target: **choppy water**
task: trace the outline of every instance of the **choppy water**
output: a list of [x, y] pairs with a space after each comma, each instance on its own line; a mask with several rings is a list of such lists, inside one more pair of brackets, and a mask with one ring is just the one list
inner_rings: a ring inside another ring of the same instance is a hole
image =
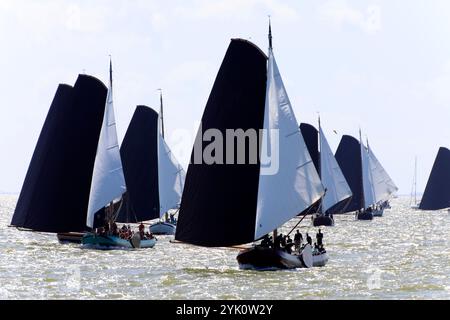
[[[410, 211], [407, 199], [394, 199], [392, 210], [386, 211], [385, 216], [371, 222], [355, 221], [352, 216], [337, 217], [336, 227], [325, 229], [325, 243], [330, 256], [328, 267], [305, 270], [270, 272], [252, 272], [239, 270], [235, 258], [238, 252], [233, 249], [209, 249], [169, 243], [170, 237], [160, 237], [156, 248], [139, 250], [99, 251], [81, 249], [76, 245], [60, 245], [54, 235], [18, 231], [8, 227], [16, 201], [15, 196], [0, 196], [0, 298], [5, 299], [450, 299], [450, 215], [447, 211], [433, 212]], [[305, 222], [301, 232], [316, 231]], [[295, 225], [295, 220], [287, 225]], [[290, 231], [287, 226], [283, 231]]]

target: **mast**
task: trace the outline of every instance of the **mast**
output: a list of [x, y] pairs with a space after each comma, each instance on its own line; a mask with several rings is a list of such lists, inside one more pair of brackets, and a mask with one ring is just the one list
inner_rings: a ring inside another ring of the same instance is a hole
[[160, 109], [161, 127], [161, 133], [164, 140], [165, 138], [164, 119], [163, 101], [163, 98], [162, 89], [158, 89], [160, 92]]
[[269, 45], [269, 49], [271, 52], [273, 48], [272, 43], [272, 34], [271, 25], [270, 14], [269, 17], [269, 31], [268, 35]]
[[364, 210], [365, 208], [365, 201], [364, 182], [364, 174], [363, 155], [362, 153], [364, 149], [362, 138], [361, 129], [360, 127], [359, 132], [360, 141], [361, 155], [361, 160], [362, 178], [361, 182], [362, 186], [361, 191], [362, 191], [361, 202], [361, 206]]
[[[161, 131], [162, 138], [164, 141], [165, 137], [164, 120], [163, 97], [162, 90], [163, 89], [158, 89], [160, 92], [160, 113]], [[169, 217], [168, 212], [165, 212], [164, 216], [165, 218], [165, 222], [167, 222], [169, 221]]]
[[[271, 23], [270, 14], [269, 17], [269, 30], [268, 34], [269, 48], [269, 56], [273, 49], [272, 40], [272, 34]], [[277, 229], [274, 229], [273, 232], [273, 241], [275, 244], [275, 241], [278, 235], [278, 233]]]
[[[319, 131], [318, 129], [319, 141], [319, 148], [318, 167], [318, 173], [320, 178], [322, 179], [322, 165], [321, 160], [322, 150], [322, 146], [321, 127], [321, 122], [320, 115], [319, 113], [318, 120], [318, 125]], [[325, 193], [321, 198], [319, 205], [319, 213], [323, 213], [323, 202], [326, 192], [325, 190]]]
[[109, 74], [110, 78], [109, 76], [110, 84], [111, 95], [112, 97], [113, 85], [113, 75], [112, 62], [112, 58], [110, 54], [110, 63]]

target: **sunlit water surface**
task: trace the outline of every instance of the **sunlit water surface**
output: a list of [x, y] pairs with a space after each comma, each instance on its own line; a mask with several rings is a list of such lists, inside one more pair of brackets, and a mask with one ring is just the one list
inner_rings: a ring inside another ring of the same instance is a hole
[[[325, 242], [330, 258], [329, 264], [324, 268], [304, 269], [292, 271], [262, 272], [240, 271], [236, 261], [237, 249], [211, 249], [170, 243], [171, 237], [160, 237], [154, 249], [103, 251], [81, 249], [79, 245], [60, 245], [55, 235], [20, 231], [8, 227], [17, 200], [17, 196], [0, 196], [0, 299], [450, 299], [450, 215], [447, 211], [433, 212], [412, 211], [407, 198], [401, 198], [392, 200], [392, 210], [388, 210], [383, 218], [376, 218], [373, 222], [355, 221], [353, 216], [338, 216], [335, 228], [325, 228]], [[315, 229], [309, 226], [310, 222], [304, 221], [301, 228], [302, 233], [315, 234]], [[295, 219], [282, 228], [285, 234], [299, 221]]]

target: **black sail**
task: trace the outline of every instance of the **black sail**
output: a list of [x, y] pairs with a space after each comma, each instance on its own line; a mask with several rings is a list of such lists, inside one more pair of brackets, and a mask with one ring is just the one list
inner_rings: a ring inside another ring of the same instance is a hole
[[446, 148], [441, 147], [437, 156], [433, 167], [424, 193], [420, 205], [420, 210], [440, 210], [450, 207], [450, 150]]
[[62, 232], [85, 231], [87, 210], [92, 175], [98, 141], [102, 123], [107, 93], [107, 89], [101, 81], [90, 76], [80, 74], [73, 88], [66, 85], [60, 85], [51, 106], [36, 146], [18, 201], [11, 224], [18, 227], [44, 232]]
[[[312, 125], [305, 123], [300, 123], [300, 129], [306, 145], [308, 151], [314, 164], [316, 169], [320, 177], [319, 160], [320, 156], [319, 147], [319, 134], [317, 129]], [[320, 208], [321, 201], [319, 201], [314, 204], [306, 209], [306, 210], [299, 214], [300, 217], [306, 214], [314, 214], [318, 212]]]
[[118, 222], [127, 223], [134, 223], [159, 218], [159, 207], [158, 168], [158, 113], [146, 106], [137, 106], [122, 143], [120, 150], [127, 190], [122, 207], [117, 220]]
[[[176, 240], [196, 245], [210, 247], [230, 246], [252, 242], [254, 238], [259, 176], [260, 169], [259, 160], [257, 164], [215, 164], [211, 165], [194, 163], [195, 146], [194, 148], [186, 178], [176, 232]], [[197, 133], [202, 136], [207, 129], [218, 129], [225, 138], [225, 129], [253, 129], [257, 130], [263, 129], [267, 72], [267, 58], [263, 52], [250, 42], [238, 39], [233, 39], [230, 44], [217, 76], [202, 118], [202, 129]], [[200, 149], [203, 150], [209, 143], [203, 142]], [[248, 142], [245, 151], [249, 150]]]
[[302, 123], [301, 125], [300, 123], [300, 129], [305, 142], [309, 153], [312, 159], [316, 169], [320, 176], [319, 163], [319, 135], [318, 131], [315, 127], [311, 125], [306, 123]]
[[335, 157], [342, 171], [353, 194], [350, 204], [347, 199], [328, 210], [329, 213], [337, 214], [338, 213], [354, 212], [362, 208], [363, 186], [361, 154], [360, 143], [358, 140], [350, 136], [343, 136], [336, 152]]

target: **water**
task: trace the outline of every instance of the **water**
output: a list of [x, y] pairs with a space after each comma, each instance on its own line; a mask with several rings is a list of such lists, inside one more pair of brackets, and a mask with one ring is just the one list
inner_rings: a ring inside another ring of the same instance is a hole
[[[170, 243], [170, 237], [160, 237], [155, 249], [100, 251], [82, 249], [77, 245], [60, 245], [54, 235], [18, 231], [8, 227], [17, 198], [13, 196], [0, 196], [0, 299], [450, 299], [450, 215], [447, 211], [433, 212], [410, 211], [407, 199], [395, 199], [392, 203], [393, 209], [386, 212], [384, 218], [378, 218], [371, 222], [355, 221], [352, 216], [336, 217], [336, 227], [325, 229], [325, 243], [331, 258], [327, 267], [292, 271], [264, 272], [239, 271], [236, 261], [237, 250], [231, 249], [209, 249]], [[298, 221], [294, 220], [282, 230], [285, 234]], [[303, 226], [302, 232], [315, 232], [313, 227]]]

